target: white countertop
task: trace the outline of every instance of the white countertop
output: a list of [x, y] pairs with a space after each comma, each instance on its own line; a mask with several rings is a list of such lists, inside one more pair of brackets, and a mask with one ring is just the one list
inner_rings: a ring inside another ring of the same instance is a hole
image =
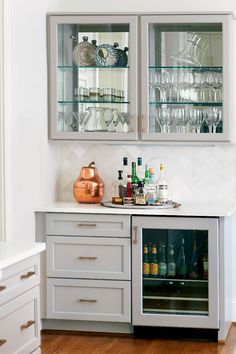
[[236, 204], [218, 204], [214, 203], [198, 204], [184, 204], [177, 208], [167, 209], [136, 209], [128, 208], [130, 209], [113, 208], [105, 207], [101, 205], [97, 204], [81, 204], [74, 202], [59, 202], [39, 207], [35, 210], [36, 212], [65, 213], [83, 213], [90, 214], [94, 213], [101, 214], [114, 214], [137, 215], [162, 215], [169, 216], [199, 216], [222, 217], [229, 216], [233, 214], [236, 210]]
[[46, 247], [45, 243], [32, 243], [4, 242], [0, 242], [0, 280], [1, 278], [1, 270], [9, 266], [25, 259], [41, 252], [45, 250], [47, 248]]

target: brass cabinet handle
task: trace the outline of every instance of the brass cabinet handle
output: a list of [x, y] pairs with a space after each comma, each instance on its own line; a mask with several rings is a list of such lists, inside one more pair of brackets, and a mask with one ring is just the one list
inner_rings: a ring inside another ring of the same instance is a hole
[[141, 128], [142, 132], [146, 133], [144, 132], [146, 132], [145, 117], [142, 113], [141, 118]]
[[4, 345], [7, 341], [6, 339], [0, 339], [0, 346]]
[[138, 238], [137, 234], [138, 230], [138, 228], [139, 227], [135, 226], [133, 228], [133, 244], [137, 244], [138, 243], [138, 239], [136, 238]]
[[91, 227], [95, 227], [98, 225], [94, 223], [88, 224], [90, 223], [81, 223], [77, 225], [80, 227], [87, 227], [85, 228], [89, 227], [87, 228]]
[[99, 257], [93, 256], [79, 256], [78, 258], [81, 260], [95, 260]]
[[6, 286], [0, 286], [0, 291], [2, 291], [6, 289]]
[[95, 299], [79, 299], [79, 302], [93, 303], [96, 303], [98, 301]]
[[30, 271], [26, 273], [21, 275], [21, 279], [26, 279], [36, 274], [34, 271]]
[[29, 327], [35, 323], [35, 321], [33, 320], [29, 320], [28, 322], [20, 326], [21, 330], [27, 329]]

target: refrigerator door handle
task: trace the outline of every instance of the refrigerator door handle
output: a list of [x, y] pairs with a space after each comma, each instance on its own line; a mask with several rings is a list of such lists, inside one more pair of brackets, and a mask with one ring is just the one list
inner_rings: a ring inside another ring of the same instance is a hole
[[137, 226], [133, 226], [133, 235], [132, 233], [133, 244], [137, 244], [138, 242], [138, 234], [137, 236], [138, 232], [138, 227]]

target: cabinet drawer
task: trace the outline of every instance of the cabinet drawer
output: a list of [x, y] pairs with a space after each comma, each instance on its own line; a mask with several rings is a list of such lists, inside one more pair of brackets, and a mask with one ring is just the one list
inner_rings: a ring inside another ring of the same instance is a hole
[[130, 216], [124, 215], [113, 215], [83, 214], [73, 214], [51, 213], [46, 213], [46, 234], [49, 235], [92, 236], [99, 236], [103, 237], [107, 236], [112, 237], [130, 237]]
[[100, 321], [123, 322], [131, 322], [131, 306], [130, 285], [130, 281], [113, 281], [64, 279], [59, 279], [47, 278], [47, 318], [77, 320]]
[[30, 257], [24, 260], [6, 268], [2, 272], [2, 276], [0, 280], [0, 305], [1, 305], [22, 293], [26, 291], [39, 284], [40, 278], [39, 255], [35, 255], [37, 256]]
[[39, 287], [35, 287], [22, 295], [0, 307], [0, 354], [28, 354], [37, 349], [40, 345], [39, 311]]
[[56, 277], [83, 278], [130, 280], [130, 262], [131, 258], [130, 251], [130, 239], [124, 238], [110, 238], [88, 237], [74, 237], [52, 236], [47, 236], [47, 276]]

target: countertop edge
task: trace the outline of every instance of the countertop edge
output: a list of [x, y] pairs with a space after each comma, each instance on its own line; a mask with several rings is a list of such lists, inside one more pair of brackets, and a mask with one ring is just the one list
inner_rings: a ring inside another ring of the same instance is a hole
[[[1, 278], [1, 270], [23, 260], [42, 252], [46, 249], [46, 244], [44, 243], [37, 243], [29, 245], [29, 247], [21, 250], [14, 249], [14, 244], [12, 250], [12, 254], [7, 255], [5, 259], [1, 260], [0, 261], [0, 280]], [[8, 250], [9, 250], [11, 246], [9, 242], [6, 242], [6, 249], [8, 246]], [[4, 241], [2, 244], [5, 243]]]

